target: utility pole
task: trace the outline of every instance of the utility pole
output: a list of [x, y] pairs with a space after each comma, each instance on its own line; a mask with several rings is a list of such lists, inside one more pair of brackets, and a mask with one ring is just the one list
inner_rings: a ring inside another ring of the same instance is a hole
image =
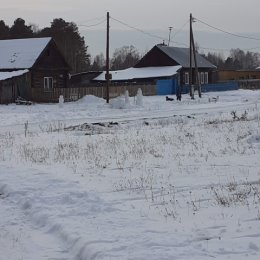
[[194, 99], [194, 90], [193, 77], [192, 58], [194, 59], [195, 73], [195, 84], [198, 90], [198, 94], [201, 99], [201, 87], [199, 73], [197, 63], [197, 59], [195, 45], [193, 33], [192, 24], [194, 21], [194, 17], [193, 19], [192, 14], [190, 14], [190, 75], [190, 94], [192, 99]]
[[192, 38], [193, 54], [194, 58], [195, 72], [195, 84], [198, 90], [198, 94], [201, 99], [201, 88], [200, 79], [197, 63], [196, 51], [195, 46], [193, 32], [192, 34]]
[[190, 14], [190, 48], [189, 46], [190, 50], [190, 63], [189, 80], [189, 90], [191, 98], [194, 98], [193, 81], [193, 76], [192, 61], [193, 61], [192, 58], [192, 14]]
[[110, 79], [109, 68], [109, 28], [110, 30], [109, 25], [109, 20], [110, 16], [108, 11], [107, 14], [107, 32], [106, 49], [106, 75], [105, 73], [106, 81], [106, 102], [109, 103], [109, 83]]
[[168, 46], [170, 46], [171, 36], [171, 32], [173, 28], [174, 27], [169, 27], [169, 33]]

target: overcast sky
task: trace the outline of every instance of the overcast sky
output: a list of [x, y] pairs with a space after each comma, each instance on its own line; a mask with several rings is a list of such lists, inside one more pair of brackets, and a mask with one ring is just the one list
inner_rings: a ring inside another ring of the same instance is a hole
[[[178, 30], [188, 21], [190, 12], [195, 17], [212, 25], [236, 33], [259, 33], [260, 15], [259, 16], [260, 6], [260, 0], [163, 0], [66, 0], [0, 0], [1, 6], [1, 14], [0, 19], [4, 20], [8, 25], [12, 25], [14, 20], [19, 17], [23, 18], [27, 24], [32, 23], [36, 24], [41, 28], [49, 25], [53, 18], [62, 18], [68, 21], [73, 21], [79, 25], [92, 25], [98, 23], [104, 19], [108, 10], [111, 16], [133, 26], [147, 30], [168, 30], [169, 25], [173, 27], [173, 32]], [[122, 29], [127, 30], [130, 29], [114, 21], [111, 21], [111, 30]], [[80, 26], [80, 31], [86, 30], [99, 30], [105, 28], [105, 22], [95, 27], [86, 28]], [[199, 23], [194, 23], [194, 30], [213, 30]], [[260, 45], [257, 41], [254, 45]]]

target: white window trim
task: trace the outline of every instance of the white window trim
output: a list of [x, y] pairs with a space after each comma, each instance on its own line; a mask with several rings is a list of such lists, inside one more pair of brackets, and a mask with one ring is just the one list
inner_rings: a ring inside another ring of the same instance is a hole
[[205, 76], [204, 72], [201, 72], [200, 75], [200, 83], [203, 84], [205, 83], [205, 78], [204, 74]]
[[208, 72], [205, 72], [205, 77], [204, 75], [205, 79], [204, 80], [205, 84], [208, 84], [209, 83], [208, 78]]
[[44, 91], [47, 92], [52, 91], [53, 89], [53, 84], [54, 82], [53, 77], [44, 77]]
[[189, 72], [185, 72], [184, 75], [184, 81], [185, 85], [189, 85]]

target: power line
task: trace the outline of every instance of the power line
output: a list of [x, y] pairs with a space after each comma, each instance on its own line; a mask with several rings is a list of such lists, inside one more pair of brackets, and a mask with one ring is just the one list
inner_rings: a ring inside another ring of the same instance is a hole
[[182, 31], [183, 31], [183, 30], [185, 27], [189, 22], [189, 20], [187, 20], [182, 27], [173, 34], [173, 38], [175, 36]]
[[166, 41], [167, 39], [163, 37], [156, 35], [146, 32], [143, 30], [136, 27], [130, 25], [115, 18], [111, 17], [111, 19], [131, 29], [133, 29], [149, 36], [152, 37], [160, 39]]
[[[199, 48], [205, 50], [220, 51], [230, 51], [231, 49], [235, 49], [233, 48], [228, 49], [226, 48], [227, 49], [221, 48], [211, 48], [207, 47], [199, 46]], [[260, 49], [260, 45], [259, 47], [245, 48], [238, 48], [241, 50], [246, 51], [250, 51]]]
[[[118, 19], [114, 18], [110, 16], [110, 20], [111, 19], [129, 28], [137, 31], [141, 33], [150, 37], [159, 39], [164, 41], [165, 43], [169, 40], [164, 37], [145, 31], [144, 30], [131, 25]], [[237, 37], [247, 39], [260, 41], [260, 39], [258, 38], [251, 37], [240, 35], [226, 31], [224, 30], [211, 25], [195, 17], [196, 21], [197, 21], [209, 27], [227, 34]], [[99, 17], [87, 20], [85, 21], [91, 21], [98, 20], [104, 18], [103, 20], [97, 23], [88, 25], [86, 24], [81, 24], [77, 26], [81, 27], [85, 27], [89, 28], [97, 26], [102, 24], [106, 22], [106, 18], [102, 17]], [[200, 46], [200, 49], [210, 51], [208, 50], [217, 51], [224, 51], [226, 52], [231, 50], [229, 49], [214, 48], [204, 47]], [[173, 37], [175, 36], [182, 31], [189, 22], [189, 20], [187, 20], [180, 29], [176, 31], [173, 35]], [[173, 43], [187, 47], [188, 47], [188, 45], [182, 42], [178, 42], [176, 41], [170, 40], [170, 43]], [[260, 49], [260, 45], [259, 47], [255, 47], [246, 49], [240, 49], [245, 51], [249, 51], [253, 50]]]
[[102, 24], [107, 20], [105, 19], [100, 22], [94, 24], [88, 25], [84, 25], [82, 24], [77, 26], [81, 27], [85, 27], [89, 28], [90, 27], [94, 27]]
[[86, 23], [90, 22], [97, 21], [105, 19], [105, 16], [100, 16], [102, 17], [97, 17], [85, 20], [78, 21], [78, 23]]
[[[139, 31], [139, 32], [154, 38], [157, 38], [162, 40], [166, 42], [167, 40], [166, 38], [153, 34], [150, 33], [136, 27], [130, 25], [126, 23], [115, 18], [111, 18], [113, 17], [110, 18], [117, 22], [129, 28]], [[200, 49], [210, 51], [210, 50], [215, 51], [224, 51], [226, 52], [231, 50], [231, 48], [229, 49], [220, 48], [216, 48], [204, 47], [200, 46]], [[174, 36], [183, 30], [188, 23], [189, 23], [189, 20], [187, 20], [181, 28], [176, 32], [172, 35]], [[184, 43], [180, 42], [172, 41], [172, 40], [169, 42], [175, 43], [179, 45], [182, 45], [188, 47], [188, 45]], [[242, 50], [247, 51], [258, 49], [260, 49], [260, 47], [252, 47], [254, 48], [243, 49], [239, 48]], [[200, 20], [196, 18], [196, 20], [200, 21]]]
[[237, 34], [230, 32], [227, 31], [216, 27], [209, 24], [197, 18], [195, 18], [197, 22], [198, 21], [203, 24], [207, 26], [223, 33], [225, 33], [229, 35], [241, 38], [252, 40], [260, 41], [260, 38], [258, 38], [247, 36]]
[[[167, 38], [159, 36], [155, 34], [150, 33], [143, 30], [134, 26], [132, 26], [124, 22], [112, 17], [109, 17], [113, 20], [131, 29], [133, 29], [140, 32], [141, 33], [151, 37], [159, 39], [165, 41], [165, 42], [168, 41]], [[187, 45], [187, 44], [180, 42], [172, 41], [172, 40], [169, 42], [174, 43], [180, 45], [188, 46]]]

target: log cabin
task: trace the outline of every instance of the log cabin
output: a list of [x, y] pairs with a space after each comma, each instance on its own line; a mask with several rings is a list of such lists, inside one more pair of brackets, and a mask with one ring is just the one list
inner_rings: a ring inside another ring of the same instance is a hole
[[24, 99], [36, 102], [57, 102], [60, 94], [62, 94], [68, 87], [70, 67], [59, 50], [55, 42], [52, 38], [48, 37], [48, 38], [13, 39], [14, 40], [0, 40], [0, 103], [11, 103], [15, 101], [18, 96]]

